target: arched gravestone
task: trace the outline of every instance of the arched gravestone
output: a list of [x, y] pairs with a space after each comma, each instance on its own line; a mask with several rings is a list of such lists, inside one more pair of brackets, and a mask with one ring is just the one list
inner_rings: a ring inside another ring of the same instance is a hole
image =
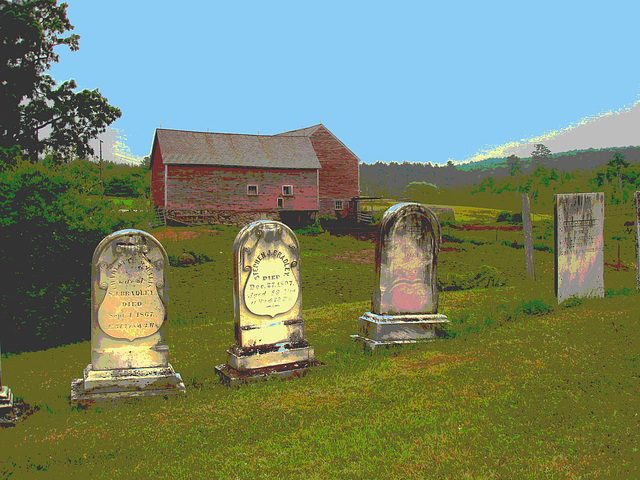
[[439, 332], [438, 326], [448, 323], [447, 316], [438, 313], [437, 270], [437, 262], [441, 236], [440, 225], [436, 217], [429, 209], [418, 203], [402, 203], [392, 207], [385, 212], [381, 221], [379, 240], [376, 247], [376, 277], [370, 312], [366, 312], [359, 320], [359, 334], [352, 337], [362, 341], [372, 349], [380, 345], [411, 343], [435, 338]]
[[555, 263], [555, 288], [558, 304], [572, 297], [604, 297], [604, 242], [603, 238], [604, 216], [604, 192], [584, 193], [558, 194], [554, 195]]
[[224, 384], [233, 385], [266, 378], [271, 375], [286, 376], [300, 376], [306, 373], [309, 367], [321, 365], [314, 357], [314, 348], [305, 340], [301, 303], [301, 279], [299, 245], [295, 234], [285, 225], [276, 221], [261, 220], [247, 225], [237, 235], [233, 245], [234, 267], [234, 289], [235, 343], [227, 352], [227, 364], [217, 365], [216, 370]]
[[164, 395], [184, 392], [185, 388], [180, 375], [176, 373], [168, 362], [168, 346], [163, 343], [166, 327], [168, 289], [165, 270], [168, 260], [165, 250], [153, 236], [140, 230], [126, 229], [114, 233], [104, 238], [96, 248], [92, 259], [91, 350], [91, 363], [85, 368], [83, 378], [72, 380], [71, 403], [101, 399], [137, 396]]

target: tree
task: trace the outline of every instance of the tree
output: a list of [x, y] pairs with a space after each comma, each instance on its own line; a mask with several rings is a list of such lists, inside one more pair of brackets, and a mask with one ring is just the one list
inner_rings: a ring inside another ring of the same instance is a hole
[[519, 163], [520, 159], [515, 155], [513, 154], [506, 158], [508, 171], [510, 176], [512, 177], [521, 172], [521, 167]]
[[[57, 0], [0, 0], [0, 95], [0, 153], [3, 161], [10, 164], [16, 152], [5, 153], [17, 145], [30, 160], [36, 160], [39, 154], [49, 151], [59, 158], [73, 154], [83, 157], [94, 153], [88, 141], [104, 131], [107, 126], [121, 116], [121, 109], [111, 106], [98, 90], [74, 92], [77, 87], [75, 80], [69, 80], [58, 86], [53, 78], [45, 72], [60, 59], [54, 51], [55, 46], [66, 45], [72, 51], [78, 51], [80, 36], [73, 34], [63, 37], [64, 33], [73, 29], [66, 15], [67, 3], [57, 4]], [[38, 134], [43, 127], [51, 130], [47, 137], [39, 139]]]
[[550, 158], [552, 154], [548, 147], [543, 144], [535, 144], [534, 149], [531, 153], [531, 158], [535, 161], [537, 161]]
[[626, 161], [625, 156], [619, 152], [616, 152], [611, 160], [607, 164], [607, 170], [611, 172], [618, 180], [619, 192], [621, 200], [623, 198], [622, 191], [622, 182], [623, 178], [622, 169], [626, 169], [630, 164], [630, 163]]

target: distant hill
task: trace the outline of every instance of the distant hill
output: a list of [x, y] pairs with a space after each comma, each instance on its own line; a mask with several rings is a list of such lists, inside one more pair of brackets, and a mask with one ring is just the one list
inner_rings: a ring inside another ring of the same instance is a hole
[[[565, 171], [570, 172], [577, 169], [591, 169], [605, 164], [612, 159], [615, 153], [619, 152], [623, 154], [627, 161], [634, 163], [640, 161], [640, 147], [630, 147], [614, 148], [579, 150], [554, 154], [548, 159], [539, 163], [548, 168], [556, 168], [560, 171]], [[490, 158], [488, 159], [466, 164], [457, 164], [456, 168], [463, 171], [483, 170], [492, 170], [498, 167], [506, 167], [507, 163], [506, 158]], [[524, 172], [535, 167], [534, 163], [531, 158], [521, 158], [522, 166]]]

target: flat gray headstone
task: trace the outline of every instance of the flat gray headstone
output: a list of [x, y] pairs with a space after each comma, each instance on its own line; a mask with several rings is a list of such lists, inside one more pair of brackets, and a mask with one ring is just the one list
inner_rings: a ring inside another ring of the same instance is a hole
[[554, 194], [555, 244], [555, 289], [559, 304], [572, 297], [582, 298], [589, 297], [604, 297], [604, 242], [603, 238], [604, 220], [604, 193], [592, 193]]

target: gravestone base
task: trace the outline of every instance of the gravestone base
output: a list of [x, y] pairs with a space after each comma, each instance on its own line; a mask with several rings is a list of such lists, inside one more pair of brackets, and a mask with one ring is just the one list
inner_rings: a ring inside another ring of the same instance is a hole
[[314, 349], [308, 342], [304, 341], [296, 345], [284, 344], [286, 345], [273, 345], [261, 347], [243, 348], [233, 345], [227, 352], [227, 364], [231, 367], [239, 371], [276, 366], [279, 365], [313, 361], [314, 357]]
[[326, 365], [316, 359], [303, 361], [246, 370], [238, 370], [226, 364], [222, 364], [215, 367], [216, 372], [217, 372], [222, 383], [228, 386], [237, 387], [244, 384], [267, 380], [271, 378], [290, 379], [303, 377], [309, 372], [311, 368]]
[[297, 344], [268, 345], [257, 347], [242, 348], [234, 344], [227, 352], [227, 364], [219, 365], [215, 368], [222, 382], [229, 386], [237, 386], [244, 383], [265, 380], [271, 377], [287, 378], [305, 376], [311, 367], [325, 365], [314, 359], [314, 349], [306, 340]]
[[91, 403], [98, 400], [118, 399], [131, 397], [180, 394], [186, 391], [185, 387], [180, 374], [176, 373], [170, 364], [166, 367], [161, 367], [107, 370], [101, 371], [93, 370], [91, 363], [85, 368], [83, 378], [72, 380], [70, 400], [72, 404], [83, 403]]
[[13, 408], [13, 395], [11, 389], [5, 386], [0, 387], [0, 413], [4, 413], [8, 410]]
[[355, 340], [361, 341], [373, 351], [379, 346], [389, 346], [429, 341], [438, 338], [442, 333], [442, 327], [451, 322], [442, 314], [418, 314], [384, 315], [367, 312], [359, 319], [358, 334], [350, 336]]

